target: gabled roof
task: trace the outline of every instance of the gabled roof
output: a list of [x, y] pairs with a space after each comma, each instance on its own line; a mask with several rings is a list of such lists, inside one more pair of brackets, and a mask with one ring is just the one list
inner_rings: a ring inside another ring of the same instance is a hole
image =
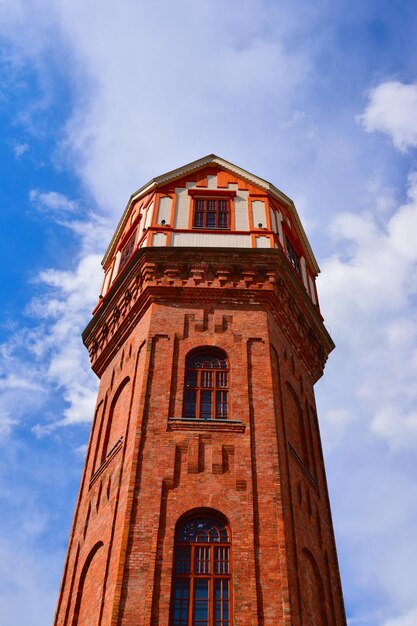
[[125, 225], [131, 205], [142, 196], [150, 192], [190, 173], [211, 165], [215, 165], [241, 178], [266, 191], [286, 206], [294, 219], [296, 228], [303, 243], [313, 268], [318, 274], [320, 270], [311, 248], [293, 201], [276, 187], [267, 181], [249, 172], [214, 154], [210, 154], [197, 160], [156, 177], [151, 180], [131, 195], [102, 261], [103, 266], [112, 253], [117, 240]]

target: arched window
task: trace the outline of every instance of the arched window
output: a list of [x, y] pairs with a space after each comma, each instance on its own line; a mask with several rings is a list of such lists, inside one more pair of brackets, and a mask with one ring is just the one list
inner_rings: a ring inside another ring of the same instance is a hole
[[231, 626], [232, 622], [231, 613], [231, 566], [230, 551], [231, 547], [229, 530], [223, 523], [214, 517], [201, 515], [197, 517], [189, 518], [177, 527], [175, 541], [174, 563], [170, 626]]
[[183, 417], [188, 419], [192, 418], [205, 420], [216, 419], [228, 419], [229, 373], [228, 363], [223, 352], [218, 350], [211, 350], [206, 348], [193, 353], [187, 357], [186, 363]]

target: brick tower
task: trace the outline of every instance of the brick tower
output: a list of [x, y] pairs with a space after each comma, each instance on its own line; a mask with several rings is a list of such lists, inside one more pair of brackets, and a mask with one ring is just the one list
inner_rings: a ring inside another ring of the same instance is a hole
[[103, 260], [105, 276], [101, 296], [83, 336], [100, 387], [55, 618], [55, 626], [341, 626], [346, 625], [313, 389], [333, 345], [320, 314], [315, 284], [319, 269], [292, 201], [271, 184], [212, 154], [154, 179], [132, 195]]

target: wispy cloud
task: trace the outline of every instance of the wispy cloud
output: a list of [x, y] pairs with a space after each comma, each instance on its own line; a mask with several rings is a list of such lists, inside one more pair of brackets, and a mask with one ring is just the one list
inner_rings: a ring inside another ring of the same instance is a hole
[[64, 215], [67, 213], [73, 213], [77, 208], [76, 202], [69, 200], [67, 197], [60, 193], [55, 191], [51, 191], [45, 192], [38, 189], [32, 189], [29, 193], [29, 199], [33, 206], [38, 210], [42, 212], [46, 211], [55, 213], [59, 215]]
[[25, 143], [15, 143], [13, 147], [13, 151], [16, 158], [19, 158], [29, 150], [29, 144]]
[[397, 617], [388, 620], [384, 622], [382, 626], [414, 626], [417, 622], [417, 606], [414, 610], [408, 611], [401, 615]]

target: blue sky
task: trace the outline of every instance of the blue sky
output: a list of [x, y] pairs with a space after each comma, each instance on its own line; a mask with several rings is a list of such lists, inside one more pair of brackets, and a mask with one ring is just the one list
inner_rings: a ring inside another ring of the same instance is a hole
[[295, 201], [322, 270], [318, 287], [322, 310], [337, 347], [328, 362], [325, 377], [317, 384], [317, 397], [347, 612], [350, 626], [416, 626], [417, 535], [416, 451], [417, 447], [417, 161], [417, 6], [414, 1], [358, 0], [354, 1], [219, 0], [166, 2], [66, 0], [4, 0], [0, 5], [0, 122], [3, 140], [0, 146], [1, 253], [0, 394], [0, 623], [5, 626], [44, 626], [52, 621], [97, 386], [80, 338], [97, 297], [101, 280], [100, 260], [130, 194], [151, 177], [213, 152], [274, 183]]

